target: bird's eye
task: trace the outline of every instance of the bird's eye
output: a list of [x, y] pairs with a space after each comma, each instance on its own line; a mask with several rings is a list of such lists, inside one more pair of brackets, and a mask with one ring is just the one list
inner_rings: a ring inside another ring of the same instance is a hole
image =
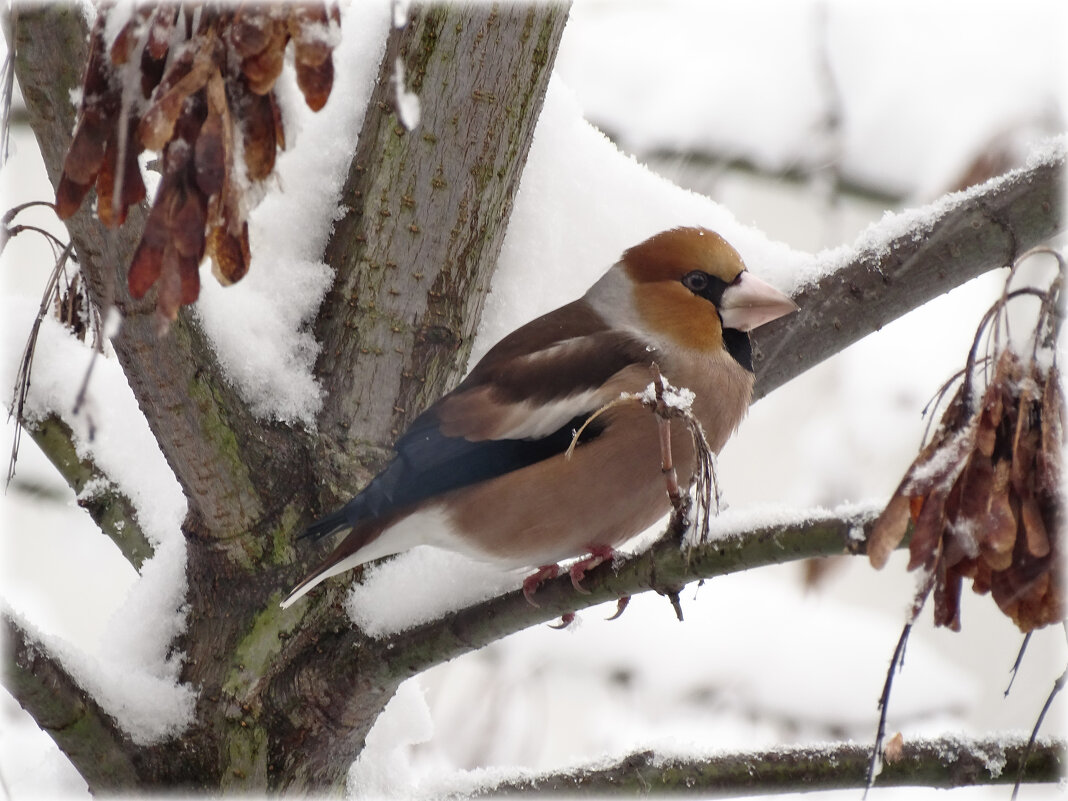
[[709, 282], [709, 276], [704, 272], [696, 270], [687, 274], [682, 278], [682, 282], [686, 288], [695, 293], [700, 293], [707, 289]]

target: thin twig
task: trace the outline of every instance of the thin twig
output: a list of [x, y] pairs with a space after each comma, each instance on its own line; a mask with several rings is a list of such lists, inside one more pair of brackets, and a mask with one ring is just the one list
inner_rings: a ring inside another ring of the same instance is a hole
[[1010, 801], [1015, 801], [1021, 785], [1025, 766], [1034, 748], [1039, 730], [1046, 715], [1051, 706], [1054, 699], [1063, 687], [1068, 677], [1068, 667], [1064, 672], [1056, 679], [1032, 730], [1028, 743], [1021, 760]]
[[677, 474], [672, 457], [670, 420], [667, 406], [664, 400], [664, 382], [657, 363], [653, 363], [651, 367], [656, 400], [655, 409], [661, 453], [662, 471], [665, 477], [667, 493], [676, 514], [680, 513], [682, 505], [682, 494], [678, 484]]
[[1027, 647], [1033, 632], [1029, 631], [1025, 635], [1017, 656], [1011, 669], [1011, 675], [1009, 683], [1004, 692], [1004, 697], [1007, 697], [1015, 680]]
[[21, 357], [19, 369], [14, 389], [9, 419], [14, 418], [17, 423], [13, 439], [6, 485], [10, 485], [15, 472], [21, 438], [22, 426], [25, 420], [25, 405], [29, 390], [32, 364], [41, 324], [51, 305], [67, 260], [73, 248], [72, 241], [64, 249], [57, 259], [47, 284], [37, 316], [33, 324]]
[[886, 678], [879, 702], [880, 714], [876, 736], [872, 749], [865, 784], [865, 789], [862, 798], [866, 798], [869, 790], [873, 787], [875, 780], [882, 768], [882, 747], [885, 736], [888, 706], [893, 680], [897, 670], [903, 668], [905, 649], [912, 626], [912, 620], [904, 625], [887, 672]]

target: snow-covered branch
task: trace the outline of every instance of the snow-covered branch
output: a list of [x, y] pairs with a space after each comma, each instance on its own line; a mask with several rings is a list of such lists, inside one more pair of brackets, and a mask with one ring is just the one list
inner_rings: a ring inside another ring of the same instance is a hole
[[76, 450], [71, 430], [57, 415], [51, 415], [40, 421], [25, 424], [26, 429], [35, 442], [78, 496], [78, 502], [89, 514], [104, 534], [110, 537], [128, 561], [137, 569], [153, 554], [153, 548], [142, 530], [134, 507], [130, 500], [95, 463], [91, 457], [80, 458]]
[[[368, 651], [377, 649], [384, 674], [405, 678], [530, 626], [554, 620], [562, 615], [650, 590], [672, 597], [689, 583], [754, 568], [816, 557], [864, 553], [867, 537], [878, 510], [868, 509], [833, 512], [820, 512], [787, 520], [742, 521], [734, 531], [714, 522], [710, 540], [692, 545], [681, 545], [674, 536], [666, 535], [645, 552], [591, 569], [582, 582], [589, 594], [579, 594], [566, 574], [539, 586], [536, 597], [538, 608], [531, 605], [520, 590], [465, 608], [449, 616], [363, 646]], [[664, 614], [674, 616], [666, 601]]]
[[[864, 790], [870, 747], [852, 742], [703, 757], [670, 757], [647, 751], [636, 752], [615, 762], [550, 773], [531, 775], [478, 788], [474, 793], [456, 793], [470, 797], [534, 794], [595, 795], [682, 793], [705, 797], [730, 797], [786, 792], [844, 789]], [[1062, 739], [1044, 739], [1037, 742], [1019, 771], [1027, 750], [1027, 738], [994, 736], [986, 738], [947, 737], [907, 742], [892, 761], [888, 761], [875, 782], [876, 787], [911, 786], [950, 788], [980, 785], [1023, 783], [1050, 783], [1058, 781], [1066, 763], [1066, 742]]]
[[68, 672], [5, 611], [0, 617], [5, 647], [3, 682], [5, 687], [68, 756], [91, 788], [107, 788], [112, 792], [125, 788], [130, 791], [138, 786], [138, 772], [133, 760], [136, 748], [90, 694], [81, 688]]
[[908, 211], [875, 225], [851, 247], [844, 247], [822, 255], [827, 268], [823, 276], [793, 296], [801, 310], [757, 329], [752, 335], [757, 378], [754, 397], [761, 398], [786, 382], [913, 309], [987, 271], [1012, 264], [1019, 255], [1064, 229], [1064, 187], [1065, 147], [1062, 141], [1031, 166], [1008, 174], [968, 190], [946, 196], [927, 207]]

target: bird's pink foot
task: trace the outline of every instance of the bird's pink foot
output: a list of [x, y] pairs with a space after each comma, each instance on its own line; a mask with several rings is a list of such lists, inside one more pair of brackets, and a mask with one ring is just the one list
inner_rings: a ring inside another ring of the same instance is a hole
[[559, 565], [555, 564], [540, 566], [536, 572], [525, 578], [522, 584], [522, 590], [525, 598], [532, 606], [537, 607], [541, 606], [533, 599], [533, 594], [542, 583], [558, 576], [560, 571]]
[[570, 577], [575, 590], [583, 594], [590, 594], [588, 590], [581, 586], [581, 581], [588, 571], [607, 561], [611, 560], [614, 556], [614, 549], [610, 546], [589, 546], [589, 555], [573, 564], [569, 571]]

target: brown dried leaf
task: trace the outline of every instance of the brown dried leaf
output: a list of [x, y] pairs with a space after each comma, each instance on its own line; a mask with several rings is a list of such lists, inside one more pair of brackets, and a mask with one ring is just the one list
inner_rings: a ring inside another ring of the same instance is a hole
[[241, 69], [247, 80], [250, 89], [254, 94], [263, 95], [270, 91], [282, 70], [288, 34], [287, 27], [282, 20], [272, 20], [269, 41], [262, 51], [245, 58], [242, 62]]
[[251, 57], [262, 52], [271, 41], [273, 32], [274, 23], [267, 8], [261, 5], [246, 5], [241, 7], [235, 12], [230, 30], [230, 40], [236, 53], [243, 59]]
[[129, 207], [142, 202], [146, 197], [146, 189], [138, 160], [141, 151], [136, 145], [132, 129], [134, 125], [131, 119], [131, 134], [127, 139], [127, 149], [125, 157], [125, 166], [121, 196], [122, 204], [121, 215], [119, 221], [120, 226], [125, 221]]
[[1042, 391], [1041, 430], [1041, 447], [1036, 457], [1037, 475], [1037, 486], [1040, 493], [1047, 497], [1058, 497], [1062, 483], [1062, 449], [1065, 438], [1065, 410], [1058, 369], [1054, 364], [1048, 371]]
[[1036, 458], [1041, 436], [1034, 424], [1040, 420], [1040, 408], [1036, 399], [1024, 396], [1021, 400], [1012, 446], [1012, 459], [1011, 482], [1017, 493], [1027, 492], [1034, 482], [1036, 465]]
[[228, 161], [225, 140], [224, 125], [222, 117], [216, 111], [210, 110], [197, 138], [194, 149], [194, 162], [197, 187], [209, 198], [221, 192], [226, 178]]
[[159, 277], [161, 272], [164, 253], [163, 248], [152, 245], [147, 239], [143, 238], [134, 254], [128, 274], [128, 286], [131, 296], [135, 299], [142, 299]]
[[205, 249], [206, 200], [195, 187], [189, 186], [184, 188], [182, 196], [176, 199], [173, 213], [169, 220], [171, 235], [171, 243], [178, 255], [184, 258], [193, 259], [199, 264]]
[[1062, 621], [1064, 617], [1063, 590], [1057, 559], [1047, 560], [1025, 572], [1016, 570], [994, 573], [991, 591], [992, 596], [999, 607], [1024, 632]]
[[78, 184], [65, 173], [61, 177], [56, 193], [55, 208], [58, 217], [63, 220], [70, 218], [80, 207], [92, 184]]
[[871, 565], [877, 569], [884, 567], [890, 555], [898, 546], [905, 535], [910, 517], [910, 499], [901, 494], [900, 486], [886, 507], [875, 522], [867, 543], [867, 553]]
[[323, 62], [317, 65], [309, 65], [297, 60], [295, 67], [298, 86], [304, 96], [306, 103], [313, 111], [317, 111], [324, 107], [331, 93], [334, 76], [333, 60], [328, 56]]
[[117, 213], [113, 210], [114, 185], [119, 146], [117, 134], [109, 139], [104, 158], [99, 171], [96, 184], [97, 196], [97, 217], [104, 226], [115, 228], [119, 223], [118, 216], [125, 218], [125, 214], [121, 212]]
[[944, 489], [937, 489], [926, 496], [922, 508], [916, 520], [909, 546], [910, 558], [907, 569], [912, 570], [922, 566], [929, 571], [934, 566], [934, 562], [940, 552], [940, 546], [945, 525], [945, 507], [948, 491]]
[[202, 45], [197, 48], [188, 48], [168, 70], [156, 93], [156, 98], [144, 113], [139, 128], [139, 138], [144, 148], [151, 150], [161, 150], [172, 140], [176, 124], [183, 113], [186, 99], [203, 88], [215, 68], [208, 46]]
[[159, 314], [170, 321], [176, 319], [178, 310], [181, 306], [183, 290], [182, 283], [182, 271], [179, 256], [173, 248], [168, 247], [164, 250], [160, 275], [157, 283], [158, 289], [156, 309]]
[[1012, 563], [1014, 545], [1016, 540], [1017, 522], [1009, 497], [1009, 480], [1010, 466], [1008, 462], [1003, 461], [994, 466], [993, 479], [987, 504], [985, 518], [980, 519], [980, 536], [979, 543], [983, 557], [995, 571], [1007, 569]]
[[243, 124], [244, 159], [249, 179], [255, 181], [265, 179], [273, 170], [277, 149], [275, 120], [270, 97], [261, 95], [249, 94], [240, 108]]
[[179, 269], [181, 280], [181, 304], [185, 305], [195, 302], [199, 295], [200, 284], [199, 269], [200, 258], [180, 257], [179, 262]]
[[102, 109], [95, 108], [83, 110], [75, 129], [71, 144], [64, 159], [63, 174], [77, 184], [90, 185], [94, 182], [104, 160], [108, 140], [112, 132], [111, 121], [104, 116]]
[[966, 468], [961, 474], [955, 486], [959, 492], [957, 513], [954, 518], [959, 528], [967, 528], [977, 536], [981, 536], [982, 525], [988, 510], [988, 506], [994, 480], [994, 467], [990, 459], [976, 451], [969, 458]]
[[213, 228], [208, 235], [208, 254], [212, 260], [212, 271], [219, 283], [226, 287], [240, 280], [247, 273], [250, 259], [247, 224], [243, 224], [238, 236], [229, 233], [222, 227]]
[[117, 134], [111, 137], [97, 182], [97, 217], [104, 225], [110, 227], [118, 227], [125, 222], [130, 206], [143, 200], [147, 194], [137, 159], [140, 151], [133, 136], [135, 121], [131, 118], [128, 124], [128, 135], [124, 143], [125, 151], [121, 156], [123, 160], [121, 174], [117, 169], [117, 162], [120, 157], [120, 140]]
[[146, 51], [151, 59], [158, 61], [162, 61], [168, 53], [179, 8], [177, 4], [165, 4], [155, 7], [152, 25], [146, 45]]
[[1032, 494], [1021, 495], [1021, 505], [1020, 503], [1021, 523], [1028, 553], [1035, 557], [1043, 557], [1048, 555], [1051, 549], [1049, 537], [1047, 531], [1039, 505]]
[[945, 626], [954, 631], [960, 631], [960, 602], [962, 587], [962, 576], [960, 572], [952, 568], [947, 569], [943, 567], [945, 574], [939, 576], [934, 591], [934, 621], [936, 626]]
[[110, 59], [113, 64], [118, 65], [127, 63], [137, 42], [141, 30], [152, 12], [151, 7], [143, 6], [134, 12], [115, 38], [110, 51]]
[[972, 590], [978, 594], [984, 594], [990, 592], [993, 578], [993, 574], [988, 563], [982, 560], [975, 560], [973, 570], [969, 573], [973, 581]]

